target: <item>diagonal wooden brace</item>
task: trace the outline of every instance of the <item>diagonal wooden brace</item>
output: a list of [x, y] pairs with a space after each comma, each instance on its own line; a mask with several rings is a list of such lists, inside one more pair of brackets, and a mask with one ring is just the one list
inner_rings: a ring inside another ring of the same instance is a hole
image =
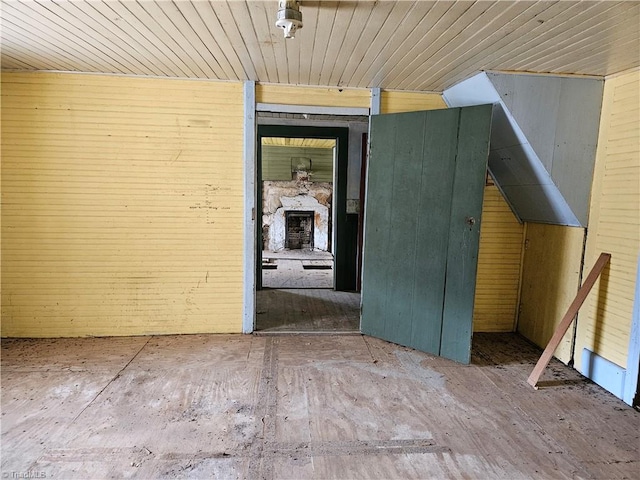
[[555, 351], [586, 298], [592, 287], [604, 268], [610, 260], [611, 254], [602, 252], [582, 285], [578, 291], [575, 297], [542, 354], [527, 381], [530, 385], [536, 388], [540, 377], [550, 361]]

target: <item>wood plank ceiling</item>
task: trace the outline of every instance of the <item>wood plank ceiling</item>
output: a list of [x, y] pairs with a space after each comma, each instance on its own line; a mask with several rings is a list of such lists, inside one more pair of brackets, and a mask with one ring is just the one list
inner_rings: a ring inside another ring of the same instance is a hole
[[229, 80], [254, 80], [259, 82], [430, 91], [440, 91], [482, 70], [490, 70], [609, 75], [640, 66], [640, 2], [600, 1], [301, 1], [304, 26], [290, 41], [274, 26], [277, 1], [211, 0], [120, 0], [89, 1], [51, 0], [26, 1], [2, 0], [1, 64], [3, 69], [72, 71]]
[[269, 137], [262, 137], [261, 142], [263, 146], [299, 147], [303, 147], [327, 149], [331, 149], [335, 147], [336, 143], [335, 139], [300, 138]]

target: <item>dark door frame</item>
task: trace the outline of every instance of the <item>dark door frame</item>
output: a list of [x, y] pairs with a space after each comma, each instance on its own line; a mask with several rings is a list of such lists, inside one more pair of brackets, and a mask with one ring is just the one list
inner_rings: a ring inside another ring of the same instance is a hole
[[327, 127], [276, 125], [266, 125], [258, 124], [257, 129], [257, 146], [256, 177], [257, 189], [255, 210], [256, 214], [256, 253], [256, 290], [262, 290], [262, 274], [261, 255], [263, 242], [262, 235], [262, 137], [271, 137], [336, 139], [335, 182], [333, 188], [333, 204], [335, 220], [334, 228], [336, 242], [333, 246], [334, 260], [334, 289], [340, 291], [348, 291], [355, 290], [356, 284], [356, 262], [354, 258], [349, 258], [349, 250], [345, 248], [347, 240], [347, 220], [346, 207], [347, 185], [348, 149], [349, 127]]

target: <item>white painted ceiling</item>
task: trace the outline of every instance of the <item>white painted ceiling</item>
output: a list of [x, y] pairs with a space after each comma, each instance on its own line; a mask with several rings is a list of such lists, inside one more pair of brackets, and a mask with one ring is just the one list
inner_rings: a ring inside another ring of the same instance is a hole
[[72, 71], [233, 80], [254, 80], [259, 82], [432, 91], [440, 91], [482, 70], [609, 75], [640, 66], [640, 2], [602, 1], [301, 1], [304, 26], [290, 41], [274, 26], [278, 1], [211, 0], [110, 0], [98, 1], [40, 0], [2, 0], [1, 63], [3, 69]]

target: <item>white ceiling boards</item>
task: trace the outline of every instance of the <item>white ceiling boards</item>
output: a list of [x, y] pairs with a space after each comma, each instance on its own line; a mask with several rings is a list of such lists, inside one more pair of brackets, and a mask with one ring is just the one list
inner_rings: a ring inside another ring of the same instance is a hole
[[28, 1], [2, 0], [2, 69], [74, 71], [227, 80], [250, 80], [275, 83], [431, 91], [441, 91], [482, 70], [489, 70], [608, 75], [640, 66], [639, 40], [640, 6], [637, 2], [515, 1], [345, 1], [300, 1], [304, 24], [293, 39], [285, 39], [275, 24], [278, 1], [211, 0], [182, 0]]

